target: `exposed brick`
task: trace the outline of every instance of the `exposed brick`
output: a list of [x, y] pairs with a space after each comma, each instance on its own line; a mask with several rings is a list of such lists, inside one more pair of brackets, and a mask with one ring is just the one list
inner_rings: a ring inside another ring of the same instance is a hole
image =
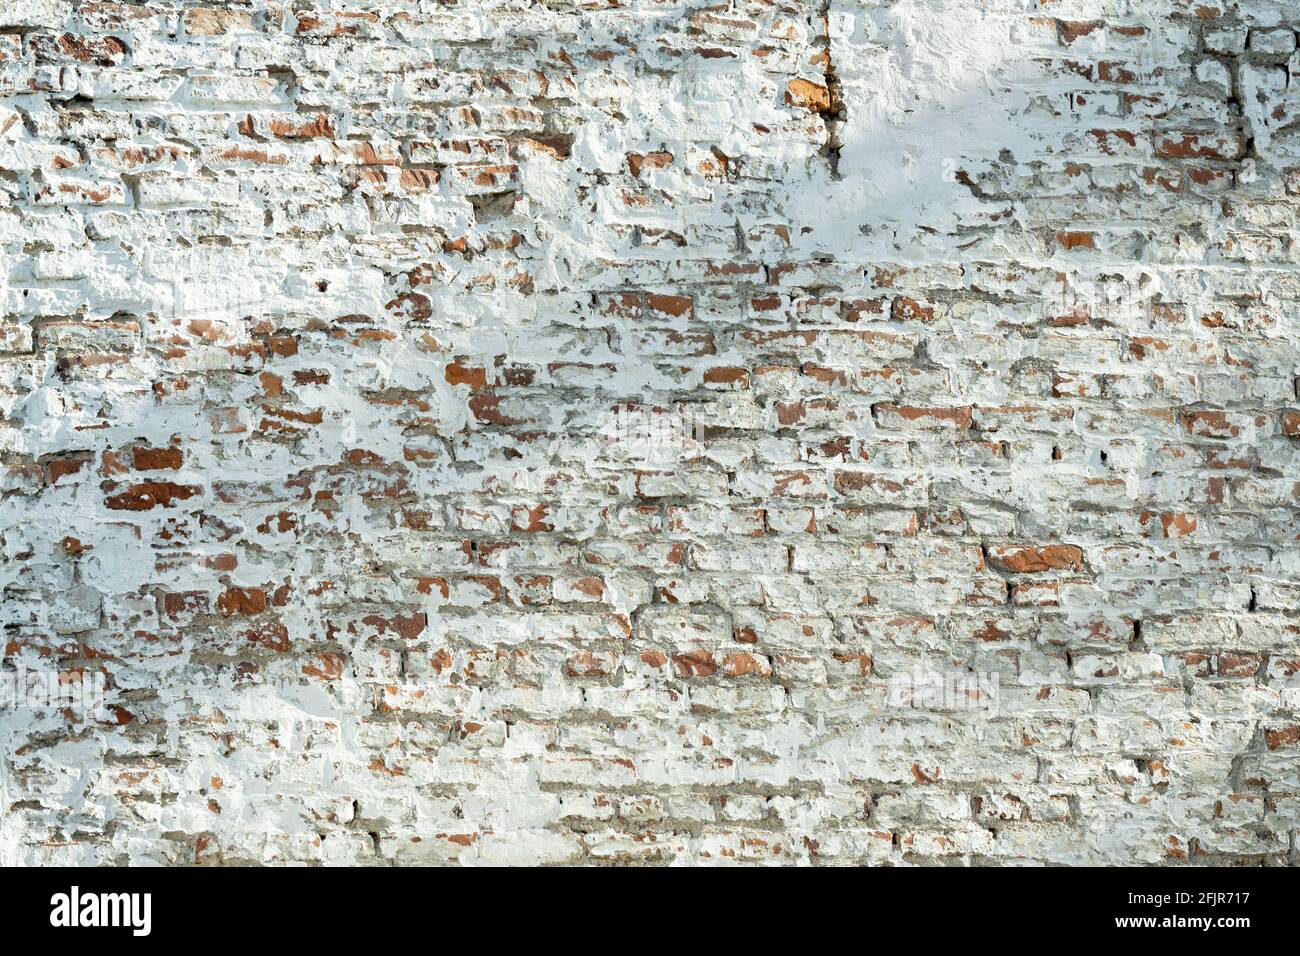
[[1032, 573], [1062, 570], [1079, 570], [1082, 564], [1082, 550], [1076, 545], [1049, 545], [1034, 547], [1023, 547], [1011, 545], [1006, 545], [990, 549], [989, 556], [994, 566], [1013, 573]]

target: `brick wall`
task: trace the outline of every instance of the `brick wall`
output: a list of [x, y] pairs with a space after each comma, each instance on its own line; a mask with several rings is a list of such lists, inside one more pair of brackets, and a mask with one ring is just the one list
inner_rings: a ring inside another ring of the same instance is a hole
[[1282, 0], [784, 0], [780, 3], [566, 2], [140, 3], [3, 0], [0, 4], [0, 617], [10, 694], [0, 725], [0, 859], [44, 863], [1013, 863], [1300, 862], [1300, 426], [1296, 215], [1300, 200], [1300, 12]]

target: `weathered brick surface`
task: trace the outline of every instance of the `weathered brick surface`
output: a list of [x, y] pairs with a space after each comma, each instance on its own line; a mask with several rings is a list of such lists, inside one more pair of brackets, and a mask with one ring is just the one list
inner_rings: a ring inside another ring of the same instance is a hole
[[[10, 706], [0, 724], [0, 856], [8, 863], [243, 862], [1296, 863], [1300, 811], [1300, 395], [1297, 391], [1300, 15], [1289, 0], [792, 0], [777, 4], [447, 2], [142, 3], [0, 0], [0, 529], [5, 667], [104, 677], [108, 704], [88, 720], [62, 709]], [[956, 693], [899, 695], [938, 675]]]

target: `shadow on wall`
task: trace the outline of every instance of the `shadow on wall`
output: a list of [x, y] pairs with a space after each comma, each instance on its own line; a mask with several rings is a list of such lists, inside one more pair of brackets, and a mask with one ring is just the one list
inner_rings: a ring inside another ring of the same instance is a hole
[[[801, 186], [788, 205], [811, 229], [793, 251], [808, 256], [843, 256], [848, 249], [862, 262], [883, 256], [889, 261], [973, 260], [983, 256], [1041, 257], [1044, 250], [1021, 231], [1070, 220], [1069, 198], [1081, 195], [1078, 180], [1065, 179], [1064, 168], [1077, 160], [1106, 172], [1150, 157], [1150, 129], [1156, 109], [1171, 109], [1163, 124], [1179, 124], [1170, 104], [1125, 103], [1129, 77], [1142, 80], [1188, 69], [1178, 61], [1198, 44], [1196, 20], [1153, 20], [1139, 29], [1057, 22], [1070, 14], [1023, 0], [987, 3], [910, 0], [869, 8], [834, 0], [828, 14], [833, 74], [845, 112], [830, 121], [840, 145], [834, 174], [828, 168], [816, 187]], [[1141, 242], [1115, 246], [1116, 259], [1147, 256]]]

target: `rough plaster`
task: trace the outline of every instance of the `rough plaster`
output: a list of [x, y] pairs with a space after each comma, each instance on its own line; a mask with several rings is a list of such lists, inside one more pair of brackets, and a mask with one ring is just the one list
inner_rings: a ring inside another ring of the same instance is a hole
[[1270, 0], [927, 0], [746, 3], [606, 2], [112, 3], [0, 0], [0, 567], [6, 672], [103, 680], [104, 695], [80, 707], [11, 699], [0, 713], [0, 859], [7, 863], [1295, 863], [1300, 816], [1300, 411], [1296, 377], [1299, 13]]

